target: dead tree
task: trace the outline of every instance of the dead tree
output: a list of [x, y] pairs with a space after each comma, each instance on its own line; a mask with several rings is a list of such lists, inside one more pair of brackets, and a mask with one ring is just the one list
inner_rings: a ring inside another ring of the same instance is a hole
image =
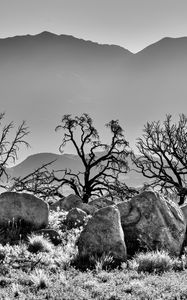
[[74, 192], [74, 193], [82, 198], [84, 202], [87, 202], [91, 196], [100, 196], [109, 191], [109, 186], [112, 187], [112, 183], [119, 179], [121, 174], [126, 174], [128, 170], [127, 158], [130, 154], [127, 141], [124, 136], [123, 130], [119, 124], [118, 120], [113, 120], [106, 124], [111, 133], [111, 142], [108, 144], [101, 142], [98, 132], [94, 126], [91, 117], [85, 113], [80, 116], [72, 117], [69, 115], [64, 115], [59, 126], [56, 127], [56, 131], [62, 130], [63, 134], [62, 141], [59, 149], [61, 153], [68, 142], [72, 144], [82, 164], [82, 169], [77, 173], [70, 169], [62, 169], [49, 171], [47, 165], [42, 167], [35, 171], [32, 175], [25, 178], [21, 178], [15, 182], [14, 188], [18, 190], [29, 190], [44, 196], [51, 195], [60, 195], [60, 190], [64, 185], [68, 185]]
[[179, 205], [183, 204], [187, 193], [187, 118], [184, 114], [180, 114], [178, 123], [172, 123], [172, 115], [168, 115], [162, 125], [160, 121], [148, 123], [144, 126], [144, 132], [143, 137], [138, 139], [137, 145], [140, 155], [134, 157], [133, 161], [138, 169], [144, 176], [150, 180], [152, 186], [157, 187], [162, 191], [166, 191], [173, 190], [177, 192], [180, 197]]
[[8, 167], [10, 163], [15, 163], [18, 157], [18, 153], [20, 149], [21, 146], [24, 146], [29, 147], [29, 144], [25, 139], [29, 132], [25, 122], [24, 120], [18, 128], [17, 128], [15, 133], [14, 134], [14, 129], [15, 127], [13, 122], [11, 122], [7, 124], [3, 125], [5, 114], [1, 112], [0, 117], [0, 125], [1, 129], [0, 138], [0, 175], [1, 187], [6, 189], [6, 182], [9, 180], [10, 176], [8, 173], [7, 168]]

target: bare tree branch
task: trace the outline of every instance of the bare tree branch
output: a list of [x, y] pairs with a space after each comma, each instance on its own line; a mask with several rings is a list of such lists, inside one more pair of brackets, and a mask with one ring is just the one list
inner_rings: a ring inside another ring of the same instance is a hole
[[[9, 163], [15, 163], [18, 157], [18, 153], [20, 149], [21, 146], [24, 146], [29, 147], [29, 143], [25, 140], [26, 137], [29, 133], [28, 128], [24, 120], [21, 125], [16, 130], [15, 134], [13, 134], [14, 127], [15, 127], [13, 122], [11, 122], [3, 126], [3, 123], [5, 115], [6, 114], [2, 113], [0, 115], [0, 127], [2, 127], [0, 135], [0, 175], [1, 181], [4, 175], [8, 181], [9, 177], [6, 169]], [[2, 186], [4, 185], [3, 184], [0, 185]], [[4, 187], [6, 187], [6, 185], [5, 184]]]

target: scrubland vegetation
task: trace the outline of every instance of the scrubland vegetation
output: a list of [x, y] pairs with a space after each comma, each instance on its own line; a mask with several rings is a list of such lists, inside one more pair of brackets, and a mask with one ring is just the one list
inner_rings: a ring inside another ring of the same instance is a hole
[[83, 228], [66, 230], [63, 223], [67, 212], [50, 212], [50, 227], [58, 231], [62, 239], [62, 243], [55, 247], [50, 241], [43, 237], [38, 235], [31, 235], [26, 241], [20, 240], [18, 244], [14, 245], [7, 244], [0, 247], [0, 299], [68, 299], [101, 299], [105, 300], [134, 299], [186, 299], [187, 295], [187, 287], [186, 283], [187, 273], [187, 254], [185, 253], [179, 258], [169, 256], [167, 252], [157, 252], [138, 253], [133, 257], [120, 265], [115, 266], [113, 259], [110, 255], [102, 255], [102, 257], [90, 257], [90, 261], [80, 261], [76, 245], [76, 240]]
[[[105, 253], [100, 257], [92, 256], [86, 259], [79, 257], [76, 242], [83, 228], [68, 230], [64, 222], [66, 214], [64, 211], [50, 212], [49, 228], [57, 231], [62, 241], [56, 246], [47, 238], [38, 234], [31, 234], [26, 237], [21, 235], [19, 226], [13, 223], [9, 224], [4, 235], [7, 239], [5, 243], [0, 244], [0, 299], [60, 299], [64, 300], [85, 299], [111, 300], [132, 299], [187, 299], [187, 250], [179, 257], [172, 257], [166, 251], [145, 252], [137, 253], [120, 264], [114, 261], [113, 257]], [[186, 168], [187, 156], [186, 150], [187, 140], [187, 117], [181, 115], [178, 124], [172, 123], [170, 114], [162, 125], [160, 122], [147, 123], [144, 129], [144, 136], [138, 140], [137, 146], [141, 155], [137, 157], [133, 155], [128, 143], [124, 137], [123, 130], [117, 121], [113, 120], [107, 124], [112, 136], [110, 145], [101, 142], [97, 131], [93, 125], [93, 121], [86, 113], [81, 116], [73, 118], [69, 115], [64, 115], [61, 124], [56, 128], [65, 130], [60, 150], [68, 143], [73, 143], [76, 151], [84, 166], [84, 171], [76, 174], [71, 170], [59, 170], [50, 172], [47, 168], [51, 162], [41, 166], [32, 173], [23, 178], [11, 178], [12, 187], [7, 185], [1, 187], [13, 191], [25, 191], [33, 193], [46, 201], [54, 197], [61, 198], [60, 188], [67, 183], [79, 197], [86, 203], [93, 197], [108, 195], [113, 199], [118, 196], [122, 200], [138, 193], [137, 188], [128, 188], [124, 182], [120, 182], [120, 175], [129, 172], [127, 157], [131, 157], [133, 162], [139, 170], [146, 178], [151, 179], [151, 186], [158, 187], [163, 192], [168, 193], [173, 192], [180, 197], [179, 205], [183, 204], [187, 193], [186, 182], [187, 172]], [[14, 127], [13, 123], [3, 126], [0, 142], [0, 176], [9, 179], [7, 171], [8, 161], [16, 161], [19, 148], [22, 144], [28, 146], [25, 140], [28, 130], [24, 122], [18, 128], [12, 141], [9, 140], [9, 133]], [[77, 143], [73, 132], [78, 129], [80, 134], [80, 139]], [[4, 118], [4, 114], [0, 114], [0, 126]], [[85, 151], [89, 145], [89, 152]], [[60, 172], [60, 177], [55, 176]], [[91, 173], [96, 169], [97, 173]]]

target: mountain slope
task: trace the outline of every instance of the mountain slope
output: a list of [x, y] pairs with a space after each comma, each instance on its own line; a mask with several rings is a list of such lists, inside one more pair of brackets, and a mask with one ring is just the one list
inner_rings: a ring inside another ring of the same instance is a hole
[[176, 39], [166, 38], [144, 49], [137, 54], [133, 54], [119, 46], [109, 45], [101, 45], [90, 41], [86, 41], [63, 35], [59, 36], [46, 32], [33, 36], [22, 36], [0, 40], [0, 89], [1, 111], [6, 111], [10, 119], [19, 122], [23, 119], [27, 120], [31, 133], [30, 141], [35, 153], [44, 151], [53, 152], [57, 151], [59, 144], [58, 136], [54, 133], [54, 129], [59, 122], [63, 114], [69, 113], [78, 114], [85, 112], [90, 113], [104, 136], [108, 138], [109, 134], [103, 133], [102, 129], [104, 124], [112, 119], [119, 119], [126, 132], [127, 138], [133, 145], [135, 140], [140, 134], [144, 124], [148, 121], [163, 119], [166, 113], [177, 114], [186, 111], [187, 87], [186, 83], [187, 75], [187, 38], [180, 38]]
[[[30, 156], [19, 164], [15, 166], [8, 169], [7, 170], [8, 174], [12, 176], [13, 177], [23, 177], [37, 169], [39, 167], [46, 163], [54, 161], [54, 163], [49, 166], [49, 170], [56, 170], [63, 169], [67, 168], [72, 170], [73, 172], [77, 173], [84, 170], [83, 164], [77, 155], [68, 154], [64, 154], [60, 155], [51, 153], [40, 153], [38, 154], [32, 155]], [[133, 171], [132, 171], [123, 176], [125, 181], [128, 186], [139, 186], [143, 184], [143, 183], [147, 181], [142, 175]], [[129, 166], [131, 167], [132, 165], [129, 159]]]

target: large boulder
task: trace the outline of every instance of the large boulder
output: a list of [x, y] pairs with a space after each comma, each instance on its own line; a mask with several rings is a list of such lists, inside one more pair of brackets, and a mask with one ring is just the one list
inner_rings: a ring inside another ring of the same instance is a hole
[[68, 196], [52, 204], [51, 203], [50, 209], [53, 210], [57, 211], [58, 209], [61, 210], [69, 211], [74, 208], [79, 208], [86, 212], [88, 214], [93, 215], [97, 209], [94, 207], [86, 203], [83, 203], [81, 198], [79, 196], [72, 194]]
[[31, 194], [24, 193], [10, 192], [6, 192], [1, 194], [0, 195], [0, 227], [6, 226], [11, 223], [16, 224], [18, 223], [21, 224], [21, 222], [26, 225], [33, 229], [39, 229], [47, 227], [48, 223], [49, 209], [47, 203]]
[[73, 208], [78, 207], [83, 203], [81, 198], [79, 196], [72, 194], [68, 196], [62, 199], [61, 199], [50, 206], [50, 209], [53, 210], [59, 210], [57, 209], [62, 210], [69, 211]]
[[89, 215], [93, 215], [98, 209], [93, 206], [92, 206], [87, 203], [82, 203], [77, 207], [79, 208], [85, 212]]
[[72, 208], [68, 213], [66, 217], [66, 222], [68, 229], [70, 229], [82, 226], [84, 225], [87, 215], [87, 213], [81, 209], [77, 208]]
[[93, 207], [98, 210], [99, 209], [112, 205], [114, 205], [114, 202], [104, 197], [102, 197], [89, 201], [89, 205]]
[[185, 219], [185, 220], [187, 224], [187, 203], [184, 203], [184, 204], [180, 206], [180, 210], [181, 209]]
[[112, 255], [116, 259], [122, 261], [126, 261], [126, 246], [124, 240], [124, 234], [121, 226], [119, 210], [114, 206], [108, 206], [97, 211], [93, 216], [88, 222], [84, 229], [81, 233], [77, 243], [80, 257], [90, 257], [90, 255], [97, 255], [99, 256], [103, 254], [108, 254]]
[[[186, 222], [187, 225], [187, 203], [184, 203], [184, 204], [180, 206], [180, 208], [184, 216], [184, 218]], [[186, 247], [187, 245], [187, 227], [186, 230], [184, 242], [183, 246]]]
[[159, 250], [164, 249], [174, 255], [179, 255], [183, 244], [186, 228], [186, 222], [182, 213], [178, 205], [171, 201], [164, 198], [158, 193], [150, 191], [146, 191], [129, 200], [122, 202], [117, 205], [121, 215], [121, 219], [122, 227], [124, 232], [127, 249], [127, 253], [131, 255], [140, 250]]

